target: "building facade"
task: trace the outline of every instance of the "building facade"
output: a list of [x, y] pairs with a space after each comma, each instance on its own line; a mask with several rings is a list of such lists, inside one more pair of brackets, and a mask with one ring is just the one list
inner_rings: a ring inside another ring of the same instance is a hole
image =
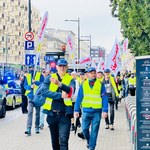
[[[1, 64], [3, 62], [10, 64], [19, 64], [21, 65], [25, 63], [25, 55], [24, 44], [25, 40], [24, 36], [25, 34], [28, 30], [28, 5], [27, 0], [1, 0], [0, 3], [0, 23], [1, 21], [0, 28], [0, 60]], [[31, 12], [32, 18], [31, 25], [32, 23], [32, 31], [34, 34], [36, 39], [36, 36], [38, 32], [40, 21], [40, 13], [38, 9], [34, 7], [32, 7], [32, 14]]]

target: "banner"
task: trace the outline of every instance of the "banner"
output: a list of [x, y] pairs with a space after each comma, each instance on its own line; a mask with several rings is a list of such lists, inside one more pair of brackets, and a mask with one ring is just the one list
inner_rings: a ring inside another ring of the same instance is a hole
[[128, 38], [126, 38], [123, 43], [123, 53], [127, 51], [128, 47]]
[[67, 39], [67, 43], [69, 50], [69, 56], [72, 61], [74, 72], [75, 70], [75, 51], [73, 45], [73, 41], [71, 35], [69, 34]]
[[116, 75], [118, 71], [120, 71], [122, 67], [121, 60], [121, 56], [119, 44], [117, 39], [116, 39], [112, 49], [109, 55], [108, 55], [106, 67], [107, 68], [111, 70], [112, 70], [112, 72]]
[[86, 57], [86, 58], [81, 59], [79, 63], [82, 64], [86, 64], [91, 63], [91, 58], [90, 57]]
[[36, 69], [39, 57], [40, 57], [40, 54], [42, 43], [44, 36], [45, 30], [47, 25], [48, 19], [48, 12], [46, 11], [45, 15], [44, 15], [40, 29], [38, 35], [38, 43], [37, 41], [38, 45], [37, 43], [37, 49], [35, 53], [36, 53], [36, 58], [34, 70], [34, 75], [36, 70]]

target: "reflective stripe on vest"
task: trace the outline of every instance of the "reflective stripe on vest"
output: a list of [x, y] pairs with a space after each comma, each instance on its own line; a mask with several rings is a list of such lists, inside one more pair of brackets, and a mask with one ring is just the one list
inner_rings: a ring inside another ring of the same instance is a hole
[[[36, 74], [34, 80], [36, 81], [40, 81], [41, 72], [40, 74], [40, 72], [36, 72]], [[35, 94], [39, 86], [35, 85], [34, 84], [34, 88], [33, 91], [34, 89], [33, 93]]]
[[117, 98], [119, 95], [116, 85], [114, 78], [110, 75], [109, 78], [110, 76], [110, 81], [114, 89], [116, 96]]
[[[31, 85], [31, 75], [32, 74], [28, 73], [27, 72], [26, 77], [28, 85]], [[25, 96], [29, 95], [27, 94], [30, 93], [30, 90], [26, 90], [25, 95]]]
[[[43, 109], [47, 110], [51, 110], [52, 103], [53, 99], [47, 97], [46, 100], [45, 104], [43, 105]], [[69, 86], [72, 79], [73, 79], [70, 75], [66, 73], [64, 77], [63, 78], [61, 83], [65, 84], [65, 85]], [[50, 83], [49, 90], [53, 92], [56, 92], [58, 88], [58, 86], [56, 84]], [[64, 104], [67, 106], [72, 106], [72, 103], [71, 98], [65, 98], [64, 100]], [[51, 78], [52, 77], [56, 79], [58, 79], [58, 78], [57, 74], [51, 74]]]
[[96, 80], [92, 89], [91, 89], [89, 84], [89, 80], [86, 80], [83, 84], [83, 95], [84, 95], [82, 103], [82, 107], [87, 108], [91, 108], [89, 107], [96, 109], [102, 108], [102, 104], [101, 91], [102, 86], [101, 82], [97, 79]]

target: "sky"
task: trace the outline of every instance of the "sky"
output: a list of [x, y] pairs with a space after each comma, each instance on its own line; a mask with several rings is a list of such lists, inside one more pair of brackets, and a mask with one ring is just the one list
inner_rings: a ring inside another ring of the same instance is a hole
[[110, 0], [31, 0], [31, 1], [34, 6], [40, 10], [40, 14], [42, 18], [47, 10], [48, 12], [48, 23], [47, 27], [50, 28], [58, 29], [63, 30], [70, 30], [74, 32], [76, 35], [78, 32], [78, 23], [69, 21], [68, 22], [64, 21], [65, 19], [72, 20], [76, 20], [80, 17], [80, 36], [87, 36], [91, 35], [91, 45], [94, 46], [100, 46], [105, 48], [108, 54], [112, 48], [116, 38], [116, 36], [118, 40], [122, 40], [122, 37], [120, 31], [120, 23], [117, 18], [113, 18], [111, 15]]

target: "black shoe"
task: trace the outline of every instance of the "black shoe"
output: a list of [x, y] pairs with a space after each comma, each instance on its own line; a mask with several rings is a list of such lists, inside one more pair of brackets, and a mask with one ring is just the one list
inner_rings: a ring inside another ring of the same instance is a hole
[[109, 124], [106, 124], [106, 125], [105, 129], [109, 129]]
[[73, 123], [71, 126], [71, 129], [69, 130], [74, 131], [75, 129], [75, 127]]
[[110, 125], [110, 130], [114, 130], [114, 126], [112, 125]]
[[35, 129], [35, 133], [37, 134], [41, 133], [39, 131], [39, 128], [37, 126]]
[[41, 124], [39, 128], [42, 130], [44, 128], [44, 124]]
[[31, 128], [27, 128], [27, 131], [26, 129], [25, 134], [27, 134], [29, 137], [31, 134]]
[[23, 111], [25, 112], [21, 112], [24, 114], [28, 114], [28, 111]]
[[79, 138], [80, 137], [81, 139], [85, 139], [83, 132], [81, 132], [77, 134]]

